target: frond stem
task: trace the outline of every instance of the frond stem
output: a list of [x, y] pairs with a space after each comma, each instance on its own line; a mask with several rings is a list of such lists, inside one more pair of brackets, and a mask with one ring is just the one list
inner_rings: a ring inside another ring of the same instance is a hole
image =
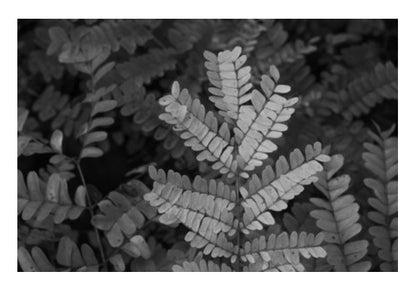
[[235, 184], [236, 196], [237, 216], [237, 222], [238, 220], [237, 229], [237, 272], [240, 272], [240, 218], [241, 214], [240, 209], [241, 209], [240, 205], [239, 190], [239, 184], [240, 182], [239, 177], [240, 179], [239, 173], [239, 169], [237, 166], [236, 173], [236, 180]]
[[[86, 192], [86, 196], [88, 207], [88, 209], [90, 213], [91, 219], [94, 215], [91, 199], [88, 191], [86, 182], [81, 167], [80, 162], [81, 161], [77, 160], [75, 161], [81, 180]], [[106, 262], [106, 258], [104, 252], [103, 246], [101, 242], [100, 234], [97, 228], [95, 226], [94, 229], [99, 249], [102, 262], [104, 269], [105, 273], [106, 272], [108, 271]]]

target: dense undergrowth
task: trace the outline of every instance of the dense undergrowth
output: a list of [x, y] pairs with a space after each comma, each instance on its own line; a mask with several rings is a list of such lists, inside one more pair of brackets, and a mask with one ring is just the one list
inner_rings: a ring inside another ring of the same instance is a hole
[[397, 162], [397, 20], [110, 20], [19, 20], [18, 26], [18, 271], [397, 271]]

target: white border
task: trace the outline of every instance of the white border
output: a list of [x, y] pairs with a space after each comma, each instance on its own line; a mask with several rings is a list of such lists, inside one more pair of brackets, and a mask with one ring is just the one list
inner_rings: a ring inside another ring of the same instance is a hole
[[[345, 289], [370, 287], [379, 289], [410, 288], [405, 286], [415, 284], [411, 274], [414, 258], [413, 241], [416, 241], [414, 222], [415, 191], [412, 182], [414, 171], [413, 145], [414, 125], [415, 92], [411, 86], [415, 83], [414, 62], [415, 57], [414, 9], [397, 1], [365, 1], [361, 0], [337, 1], [289, 1], [229, 1], [225, 0], [189, 1], [177, 0], [153, 1], [78, 1], [35, 1], [8, 1], [3, 3], [1, 19], [1, 47], [2, 65], [0, 83], [2, 87], [1, 133], [2, 153], [0, 206], [1, 218], [1, 245], [0, 270], [4, 289], [12, 288], [45, 289], [72, 289], [76, 288], [119, 289], [135, 288], [142, 289], [212, 289], [279, 289], [289, 288], [320, 289]], [[16, 249], [17, 231], [15, 216], [16, 205], [16, 174], [17, 162], [15, 156], [17, 144], [16, 135], [17, 97], [17, 18], [399, 18], [399, 72], [400, 83], [399, 121], [400, 139], [399, 143], [400, 177], [399, 181], [400, 205], [399, 273], [365, 273], [361, 274], [323, 273], [271, 273], [267, 274], [253, 273], [218, 274], [210, 273], [177, 274], [171, 273], [113, 273], [109, 274], [95, 273], [82, 273], [70, 278], [61, 273], [17, 273]]]

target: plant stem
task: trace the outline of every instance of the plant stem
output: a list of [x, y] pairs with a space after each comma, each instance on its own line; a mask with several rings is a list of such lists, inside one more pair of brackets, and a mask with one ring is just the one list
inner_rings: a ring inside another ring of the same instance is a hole
[[[88, 208], [91, 218], [94, 216], [91, 199], [88, 191], [86, 182], [81, 167], [80, 162], [81, 161], [77, 160], [75, 162], [83, 185], [85, 189]], [[97, 228], [95, 226], [94, 229], [99, 249], [103, 266], [105, 272], [107, 272], [108, 271], [106, 261], [106, 259], [101, 241], [100, 234]]]
[[240, 272], [240, 207], [239, 188], [239, 171], [238, 168], [236, 173], [237, 175], [235, 185], [237, 209], [237, 222], [238, 220], [237, 229], [237, 244], [238, 248], [237, 257], [237, 272]]

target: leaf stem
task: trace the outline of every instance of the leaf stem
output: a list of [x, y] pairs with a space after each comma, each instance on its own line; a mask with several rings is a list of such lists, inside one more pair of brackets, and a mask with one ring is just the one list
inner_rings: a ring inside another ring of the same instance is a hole
[[237, 272], [240, 272], [240, 217], [241, 213], [239, 190], [240, 177], [238, 167], [236, 171], [236, 176], [235, 189], [236, 193], [237, 219], [238, 222], [237, 227]]
[[[91, 218], [91, 220], [94, 215], [91, 199], [88, 191], [87, 186], [84, 175], [83, 174], [80, 163], [80, 160], [76, 160], [75, 162], [83, 185], [85, 189], [86, 193], [86, 197], [87, 201], [88, 209], [90, 213]], [[94, 229], [99, 249], [104, 271], [107, 272], [108, 270], [106, 262], [106, 258], [104, 252], [103, 246], [101, 242], [100, 234], [97, 228], [95, 226]]]

